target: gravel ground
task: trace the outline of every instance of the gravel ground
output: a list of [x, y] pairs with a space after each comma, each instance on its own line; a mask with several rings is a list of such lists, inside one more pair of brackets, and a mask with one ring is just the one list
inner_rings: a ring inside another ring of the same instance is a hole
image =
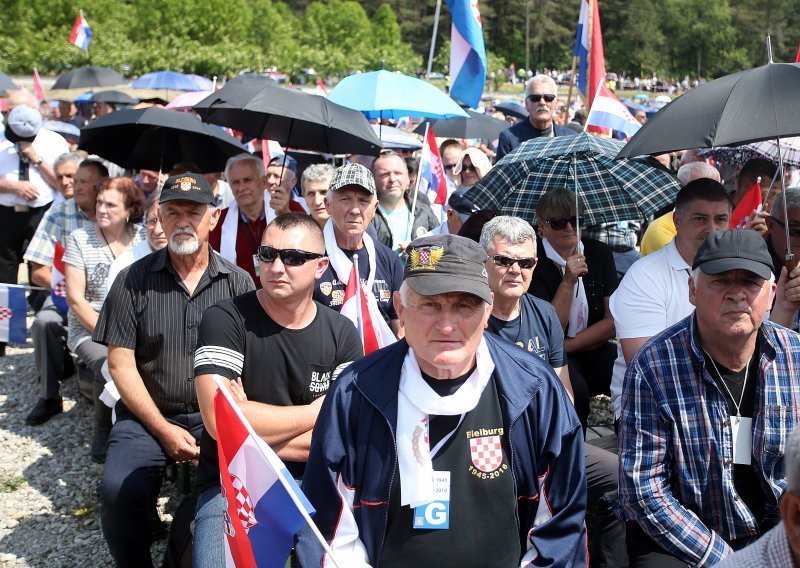
[[[23, 422], [37, 398], [37, 376], [30, 340], [26, 346], [9, 346], [6, 357], [0, 359], [0, 568], [42, 567], [93, 567], [112, 566], [113, 562], [101, 532], [97, 494], [103, 467], [90, 461], [89, 450], [92, 434], [92, 406], [78, 394], [77, 380], [73, 377], [65, 380], [61, 387], [65, 411], [42, 426], [28, 426]], [[162, 519], [168, 522], [182, 499], [176, 483], [165, 482], [159, 504]], [[152, 553], [155, 564], [160, 566], [166, 544], [166, 539], [153, 544]]]

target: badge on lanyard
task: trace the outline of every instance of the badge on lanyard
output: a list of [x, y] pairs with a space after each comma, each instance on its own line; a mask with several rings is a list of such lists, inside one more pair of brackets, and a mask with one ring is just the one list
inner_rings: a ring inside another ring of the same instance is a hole
[[429, 503], [414, 508], [413, 525], [413, 529], [431, 529], [440, 530], [449, 528], [450, 475], [450, 471], [433, 471], [433, 488], [436, 499]]
[[260, 278], [260, 266], [259, 259], [257, 254], [253, 254], [252, 257], [253, 257], [254, 271], [256, 278]]
[[735, 464], [751, 465], [752, 461], [752, 418], [748, 417], [744, 417], [730, 416], [732, 432], [733, 444], [733, 460]]

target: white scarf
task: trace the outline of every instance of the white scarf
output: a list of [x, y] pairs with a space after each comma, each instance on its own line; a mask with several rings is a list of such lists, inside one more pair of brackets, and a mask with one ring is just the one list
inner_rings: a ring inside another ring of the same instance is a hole
[[482, 339], [476, 353], [477, 368], [463, 385], [452, 395], [441, 397], [423, 379], [413, 349], [409, 348], [404, 361], [400, 378], [398, 403], [397, 439], [398, 459], [401, 488], [401, 504], [413, 507], [434, 501], [432, 460], [438, 448], [431, 452], [428, 435], [428, 415], [464, 415], [476, 407], [495, 367], [484, 338]]
[[[585, 287], [582, 283], [582, 278], [579, 278], [574, 286], [571, 306], [569, 316], [566, 336], [572, 338], [588, 327], [588, 303], [585, 291]], [[545, 252], [547, 257], [559, 267], [563, 276], [565, 272], [566, 262], [553, 247], [546, 238], [542, 239]], [[577, 245], [577, 254], [583, 254], [584, 250], [583, 244], [579, 241]]]
[[[238, 234], [239, 208], [237, 202], [233, 200], [227, 210], [226, 217], [222, 225], [220, 239], [220, 254], [229, 261], [236, 264], [237, 260], [236, 246]], [[270, 195], [269, 191], [264, 191], [265, 213], [266, 224], [268, 225], [276, 216], [275, 212], [270, 206]]]
[[[396, 341], [396, 337], [389, 327], [379, 309], [377, 301], [373, 293], [373, 284], [376, 272], [376, 253], [373, 240], [365, 231], [361, 238], [368, 257], [369, 273], [366, 279], [366, 283], [362, 288], [367, 299], [367, 304], [371, 321], [380, 346], [383, 347]], [[339, 247], [336, 241], [333, 225], [333, 221], [329, 219], [324, 226], [323, 231], [326, 252], [329, 258], [330, 264], [339, 281], [347, 285], [353, 266], [352, 262]], [[357, 326], [358, 322], [353, 322]]]

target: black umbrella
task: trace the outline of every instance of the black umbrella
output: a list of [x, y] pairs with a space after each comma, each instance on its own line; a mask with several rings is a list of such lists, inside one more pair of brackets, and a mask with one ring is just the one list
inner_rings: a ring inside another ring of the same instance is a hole
[[105, 67], [100, 67], [87, 66], [75, 69], [64, 73], [57, 78], [52, 89], [58, 89], [91, 88], [112, 86], [122, 84], [126, 82], [124, 77], [111, 68]]
[[353, 153], [378, 156], [382, 145], [361, 112], [335, 104], [322, 97], [284, 88], [273, 82], [259, 82], [255, 84], [248, 82], [238, 84], [230, 82], [192, 108], [207, 122], [227, 126], [255, 138], [274, 140], [286, 147], [333, 153]]
[[91, 100], [95, 102], [101, 102], [113, 104], [133, 105], [137, 103], [138, 101], [125, 93], [114, 90], [106, 90], [94, 93]]
[[506, 100], [494, 105], [495, 110], [502, 112], [505, 116], [511, 116], [517, 118], [528, 118], [529, 114], [525, 105], [514, 100]]
[[19, 87], [13, 82], [9, 76], [2, 72], [0, 72], [0, 92], [11, 91], [17, 90]]
[[110, 113], [81, 128], [79, 147], [126, 168], [168, 171], [179, 161], [191, 161], [198, 165], [203, 173], [223, 171], [228, 158], [247, 151], [240, 142], [217, 127], [202, 122], [192, 114], [155, 107], [142, 109], [127, 109]]
[[800, 91], [800, 65], [793, 63], [770, 63], [763, 66], [723, 77], [689, 91], [670, 102], [649, 119], [620, 152], [619, 157], [629, 157], [703, 147], [734, 146], [755, 141], [800, 135], [800, 107], [797, 96]]
[[277, 85], [278, 83], [269, 77], [254, 73], [242, 73], [227, 81], [225, 84], [228, 85], [236, 84], [241, 85], [255, 85], [262, 86], [267, 83], [269, 83]]
[[[499, 120], [487, 115], [468, 110], [469, 118], [457, 117], [446, 119], [427, 119], [437, 137], [493, 139], [499, 137], [499, 134], [509, 126], [505, 121]], [[425, 123], [423, 122], [413, 131], [419, 134], [425, 135]]]

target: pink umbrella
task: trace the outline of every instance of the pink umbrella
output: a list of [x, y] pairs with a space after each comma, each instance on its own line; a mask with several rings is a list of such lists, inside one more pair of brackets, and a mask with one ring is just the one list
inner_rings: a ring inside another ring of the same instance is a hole
[[213, 91], [194, 91], [192, 92], [187, 92], [180, 95], [173, 99], [166, 107], [167, 109], [190, 110], [195, 105], [205, 98], [212, 94]]

